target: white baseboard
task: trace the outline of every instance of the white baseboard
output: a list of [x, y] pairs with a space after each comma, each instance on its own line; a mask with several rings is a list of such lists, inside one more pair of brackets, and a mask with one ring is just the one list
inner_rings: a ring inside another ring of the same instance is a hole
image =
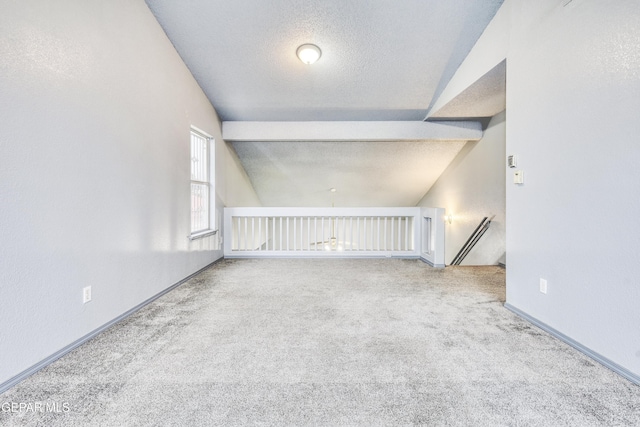
[[444, 268], [447, 266], [444, 264], [435, 264], [431, 261], [423, 257], [420, 257], [419, 259], [432, 267], [437, 268]]
[[569, 345], [611, 370], [637, 385], [640, 385], [640, 376], [619, 365], [560, 332], [513, 306], [505, 302], [504, 306], [515, 314], [555, 337]]
[[0, 394], [1, 394], [30, 376], [59, 359], [68, 353], [117, 323], [131, 315], [139, 310], [187, 281], [198, 274], [225, 258], [219, 258], [206, 266], [141, 303], [112, 320], [56, 352], [39, 362], [6, 381], [0, 384]]

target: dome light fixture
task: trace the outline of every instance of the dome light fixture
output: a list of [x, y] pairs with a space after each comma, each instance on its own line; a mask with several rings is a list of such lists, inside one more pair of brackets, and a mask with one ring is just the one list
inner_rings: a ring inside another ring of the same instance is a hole
[[299, 46], [296, 52], [296, 54], [301, 61], [306, 64], [310, 65], [316, 62], [321, 56], [321, 51], [319, 47], [313, 44], [304, 44]]

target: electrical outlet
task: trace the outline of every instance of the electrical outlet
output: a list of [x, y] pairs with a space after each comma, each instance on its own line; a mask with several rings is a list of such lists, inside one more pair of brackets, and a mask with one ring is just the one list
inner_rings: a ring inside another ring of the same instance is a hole
[[539, 285], [539, 289], [541, 293], [546, 294], [547, 294], [547, 292], [548, 284], [546, 279], [540, 278]]
[[91, 286], [89, 286], [83, 288], [83, 304], [88, 302], [91, 301]]

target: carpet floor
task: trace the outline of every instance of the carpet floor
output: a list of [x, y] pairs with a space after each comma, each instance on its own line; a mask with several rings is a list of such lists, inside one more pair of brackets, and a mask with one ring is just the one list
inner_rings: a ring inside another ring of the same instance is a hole
[[[265, 260], [225, 260], [208, 269], [1, 395], [0, 426], [207, 426], [211, 425], [360, 426], [640, 426], [640, 388], [506, 310], [503, 306], [505, 295], [505, 271], [497, 267], [449, 267], [438, 271], [416, 260], [273, 259]], [[46, 410], [5, 410], [18, 403], [53, 405]]]

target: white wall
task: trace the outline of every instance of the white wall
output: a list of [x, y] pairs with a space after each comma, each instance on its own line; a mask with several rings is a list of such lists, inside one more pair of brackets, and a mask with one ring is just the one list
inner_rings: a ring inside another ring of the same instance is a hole
[[[217, 115], [143, 1], [65, 0], [47, 3], [39, 0], [2, 1], [0, 21], [0, 243], [0, 384], [222, 256], [217, 236], [190, 242], [187, 238], [189, 231], [189, 129], [192, 124], [216, 137], [217, 210], [221, 213], [222, 205], [259, 205], [258, 199], [234, 153], [221, 139], [221, 128]], [[94, 299], [84, 306], [81, 301], [81, 289], [91, 285]]]
[[446, 208], [446, 215], [452, 214], [453, 220], [445, 225], [445, 262], [449, 264], [481, 221], [484, 216], [495, 216], [489, 229], [471, 252], [466, 257], [461, 265], [493, 265], [504, 261], [505, 245], [505, 113], [502, 112], [491, 119], [482, 139], [476, 142], [468, 142], [418, 204], [420, 206], [434, 206]]
[[218, 220], [222, 221], [223, 212], [219, 209], [224, 206], [231, 207], [256, 207], [263, 206], [255, 191], [251, 182], [236, 153], [231, 144], [224, 141], [221, 136], [220, 125], [216, 125], [216, 189], [219, 199], [217, 204], [219, 212]]
[[[506, 130], [507, 154], [517, 154], [526, 179], [523, 186], [507, 185], [507, 303], [543, 322], [640, 377], [640, 197], [639, 141], [640, 129], [640, 10], [637, 0], [574, 0], [563, 7], [566, 1], [532, 1], [520, 0], [512, 3], [512, 31], [507, 62], [507, 94], [508, 116]], [[540, 277], [548, 279], [548, 294], [539, 293]]]

